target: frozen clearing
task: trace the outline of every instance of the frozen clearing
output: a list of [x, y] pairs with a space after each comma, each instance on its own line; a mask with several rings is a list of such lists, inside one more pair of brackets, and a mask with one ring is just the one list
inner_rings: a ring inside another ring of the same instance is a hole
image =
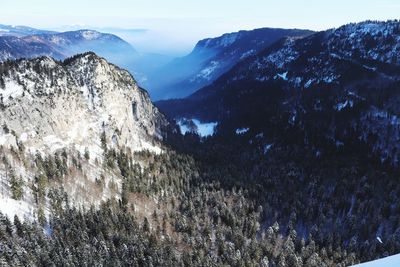
[[[183, 135], [189, 132], [193, 132], [198, 134], [199, 136], [203, 137], [212, 136], [215, 132], [215, 127], [219, 124], [216, 122], [201, 123], [198, 119], [186, 119], [184, 118], [180, 120], [179, 119], [178, 123], [180, 130]], [[190, 123], [187, 122], [191, 122], [193, 123], [193, 127], [191, 127]]]

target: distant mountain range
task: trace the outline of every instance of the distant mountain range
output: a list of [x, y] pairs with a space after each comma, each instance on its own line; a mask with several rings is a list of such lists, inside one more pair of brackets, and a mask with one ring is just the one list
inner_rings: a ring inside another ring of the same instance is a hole
[[0, 36], [15, 36], [19, 37], [28, 35], [41, 34], [46, 34], [57, 33], [54, 31], [50, 31], [38, 29], [33, 28], [25, 26], [17, 26], [0, 24]]
[[22, 58], [32, 58], [45, 55], [61, 60], [79, 53], [92, 51], [104, 57], [111, 62], [127, 69], [134, 74], [140, 85], [148, 89], [153, 100], [175, 98], [187, 96], [204, 86], [208, 85], [239, 62], [258, 53], [281, 38], [288, 36], [295, 37], [302, 37], [313, 33], [307, 30], [287, 29], [277, 29], [265, 28], [226, 34], [219, 37], [200, 40], [190, 55], [172, 60], [167, 56], [156, 54], [145, 54], [137, 52], [128, 42], [115, 35], [87, 29], [63, 32], [56, 32], [37, 29], [24, 26], [18, 26], [0, 25], [0, 61]]
[[137, 54], [136, 50], [128, 43], [116, 36], [111, 34], [106, 34], [90, 30], [81, 30], [59, 33], [39, 33], [17, 37], [12, 35], [1, 36], [0, 39], [1, 44], [0, 49], [1, 53], [0, 60], [13, 59], [17, 59], [22, 57], [31, 58], [44, 55], [48, 55], [60, 60], [85, 51], [94, 51], [108, 58], [115, 63], [122, 63], [123, 66], [130, 62], [128, 60]]
[[136, 51], [133, 46], [121, 38], [115, 35], [86, 29], [73, 31], [61, 32], [46, 31], [23, 26], [16, 26], [0, 25], [0, 62], [8, 59], [31, 58], [42, 56], [50, 56], [58, 60], [62, 60], [73, 55], [90, 51], [94, 52], [111, 62], [127, 69], [134, 74], [138, 81], [142, 86], [146, 85], [147, 75], [154, 69], [169, 62], [170, 58], [162, 55], [154, 54], [142, 54]]
[[306, 30], [286, 29], [262, 28], [249, 31], [241, 31], [233, 33], [228, 33], [216, 38], [210, 38], [199, 41], [191, 53], [184, 57], [176, 59], [158, 70], [150, 77], [149, 88], [152, 93], [153, 99], [163, 99], [183, 97], [187, 96], [199, 89], [210, 84], [240, 61], [257, 54], [271, 44], [284, 37], [305, 37], [313, 32]]

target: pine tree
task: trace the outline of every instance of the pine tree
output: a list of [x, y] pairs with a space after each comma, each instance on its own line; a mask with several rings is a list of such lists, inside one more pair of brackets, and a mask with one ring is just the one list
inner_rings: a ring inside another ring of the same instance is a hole
[[15, 174], [11, 171], [9, 175], [11, 192], [12, 194], [12, 198], [16, 200], [18, 200], [22, 199], [23, 193], [23, 181], [21, 177], [17, 178]]
[[90, 154], [88, 148], [86, 147], [84, 152], [84, 156], [86, 160], [89, 160], [90, 158]]
[[107, 150], [107, 143], [106, 134], [104, 130], [101, 134], [100, 138], [101, 144], [102, 149], [105, 151]]

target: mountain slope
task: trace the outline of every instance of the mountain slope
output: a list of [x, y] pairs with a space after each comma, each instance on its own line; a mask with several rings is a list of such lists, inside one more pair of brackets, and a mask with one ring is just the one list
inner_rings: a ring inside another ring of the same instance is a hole
[[[4, 160], [0, 167], [0, 174], [2, 178], [2, 188], [1, 201], [15, 206], [11, 209], [2, 210], [10, 215], [17, 214], [22, 218], [26, 217], [36, 219], [39, 209], [48, 213], [49, 203], [45, 197], [40, 203], [34, 200], [35, 192], [30, 184], [36, 184], [39, 175], [44, 172], [48, 181], [48, 190], [62, 186], [74, 205], [81, 206], [99, 205], [100, 201], [120, 196], [121, 175], [103, 167], [112, 163], [116, 154], [123, 151], [129, 155], [136, 151], [148, 150], [154, 153], [160, 153], [163, 130], [168, 124], [164, 118], [152, 104], [148, 94], [138, 86], [130, 74], [92, 53], [85, 53], [60, 62], [48, 57], [44, 57], [27, 60], [10, 61], [0, 64], [0, 100], [1, 104], [0, 119], [2, 126], [0, 138]], [[16, 177], [21, 177], [24, 197], [19, 201], [12, 199], [12, 190], [9, 186], [10, 168]], [[93, 193], [97, 190], [95, 185], [102, 175], [105, 180], [100, 193]], [[64, 165], [65, 173], [54, 172], [54, 166]], [[81, 155], [85, 155], [84, 161]]]
[[[22, 222], [16, 216], [13, 222], [0, 214], [0, 239], [4, 245], [0, 253], [0, 263], [13, 266], [89, 265], [100, 266], [144, 265], [163, 266], [347, 266], [400, 252], [400, 241], [398, 168], [376, 159], [364, 145], [376, 143], [376, 135], [369, 135], [366, 143], [358, 135], [364, 124], [372, 126], [385, 138], [398, 130], [392, 113], [397, 109], [398, 71], [396, 64], [377, 59], [364, 67], [362, 59], [354, 56], [343, 58], [327, 54], [327, 44], [334, 36], [327, 31], [301, 40], [284, 39], [237, 66], [212, 85], [200, 91], [190, 104], [197, 107], [194, 111], [175, 103], [181, 112], [169, 111], [171, 115], [188, 115], [217, 123], [217, 134], [203, 138], [189, 132], [184, 136], [172, 131], [164, 139], [169, 146], [159, 155], [144, 152], [131, 155], [131, 151], [114, 145], [125, 138], [111, 128], [99, 136], [102, 156], [98, 157], [92, 147], [83, 157], [73, 148], [45, 155], [25, 153], [26, 147], [17, 142], [17, 148], [0, 147], [1, 203], [8, 203], [0, 210], [11, 213], [9, 207], [24, 209], [24, 214], [38, 213], [38, 223]], [[71, 73], [72, 80], [65, 89], [67, 98], [61, 106], [79, 121], [81, 115], [107, 113], [106, 125], [119, 125], [118, 120], [130, 117], [118, 103], [125, 103], [125, 75], [102, 63], [91, 53], [56, 64]], [[39, 101], [49, 100], [43, 104], [43, 132], [52, 131], [63, 138], [64, 129], [45, 120], [53, 116], [47, 111], [61, 98], [58, 85], [69, 80], [68, 75], [51, 86], [52, 79], [35, 77], [58, 77], [57, 73], [65, 73], [44, 58], [31, 66], [38, 70], [32, 71], [24, 65], [19, 69], [13, 65], [4, 64], [4, 77], [16, 77], [16, 83], [31, 84], [39, 94], [33, 98], [31, 113]], [[24, 93], [5, 78], [3, 106], [17, 111], [16, 107], [9, 105], [15, 101], [25, 107]], [[71, 137], [79, 145], [82, 134], [90, 145], [93, 136], [84, 134], [90, 119], [84, 119], [77, 138]], [[386, 109], [388, 113], [378, 112], [360, 120], [370, 107]], [[6, 124], [3, 128], [5, 139], [19, 134]], [[384, 54], [393, 49], [383, 41], [375, 51]], [[90, 209], [77, 209], [88, 202], [98, 204], [100, 198], [105, 202]], [[391, 31], [391, 24], [377, 24], [382, 31]], [[191, 127], [200, 122], [187, 120], [182, 126]], [[10, 122], [18, 119], [18, 113], [12, 112]], [[163, 123], [163, 118], [156, 115], [152, 121]], [[108, 104], [96, 100], [107, 95]], [[73, 124], [73, 118], [56, 117]], [[28, 90], [26, 99], [31, 100], [33, 90]], [[387, 125], [367, 121], [376, 118]], [[24, 183], [22, 197], [19, 174]], [[22, 203], [35, 203], [33, 212], [28, 205]], [[42, 100], [38, 97], [44, 92], [49, 92]], [[336, 52], [349, 50], [339, 46]], [[151, 114], [152, 106], [148, 106], [146, 114]], [[49, 216], [41, 216], [44, 207]], [[365, 28], [363, 24], [357, 24], [355, 28]], [[346, 41], [348, 32], [341, 36]]]
[[11, 60], [21, 58], [32, 58], [44, 55], [52, 56], [52, 57], [60, 59], [65, 57], [63, 51], [47, 43], [40, 40], [25, 40], [21, 38], [13, 36], [0, 36], [0, 61]]
[[45, 31], [23, 26], [15, 26], [0, 25], [0, 61], [17, 59], [22, 58], [33, 58], [41, 56], [49, 56], [61, 60], [79, 53], [82, 53], [91, 51], [105, 58], [110, 62], [127, 69], [135, 76], [139, 84], [147, 88], [149, 77], [154, 70], [166, 64], [172, 60], [168, 57], [164, 55], [140, 53], [133, 48], [132, 45], [114, 34], [107, 33], [103, 33], [93, 30], [80, 30], [64, 32], [55, 32]]
[[[147, 136], [160, 136], [158, 119], [162, 117], [152, 105], [146, 92], [138, 87], [130, 74], [108, 63], [94, 54], [89, 53], [82, 56], [78, 56], [59, 63], [50, 58], [41, 58], [30, 60], [24, 60], [9, 64], [5, 63], [2, 66], [3, 72], [1, 79], [0, 98], [2, 102], [3, 111], [1, 120], [5, 123], [19, 135], [24, 131], [28, 132], [35, 131], [35, 137], [31, 144], [39, 144], [45, 133], [64, 139], [72, 138], [71, 142], [78, 145], [78, 135], [86, 145], [92, 143], [88, 137], [92, 134], [96, 142], [102, 130], [106, 130], [110, 136], [115, 135], [115, 141], [120, 145], [134, 148], [135, 146], [140, 147], [139, 141], [133, 138], [143, 139]], [[67, 132], [75, 129], [79, 131], [68, 136]], [[69, 106], [63, 106], [64, 101], [70, 102]], [[63, 114], [71, 114], [63, 119]], [[76, 119], [81, 117], [82, 123]], [[45, 109], [50, 110], [47, 115]], [[12, 114], [18, 114], [15, 118]], [[45, 116], [46, 120], [40, 119]]]
[[[228, 127], [222, 130], [233, 132], [235, 128], [246, 127], [261, 129], [274, 118], [275, 123], [279, 123], [277, 135], [285, 128], [294, 126], [307, 136], [318, 136], [331, 142], [339, 144], [354, 138], [353, 134], [365, 142], [374, 135], [376, 140], [369, 143], [371, 150], [381, 154], [382, 160], [388, 159], [397, 162], [398, 155], [396, 139], [399, 134], [397, 129], [388, 134], [385, 129], [389, 124], [397, 125], [399, 115], [397, 106], [399, 94], [396, 90], [400, 76], [399, 55], [399, 22], [368, 22], [347, 25], [340, 28], [314, 34], [302, 39], [287, 38], [276, 43], [255, 56], [251, 57], [237, 65], [211, 85], [182, 100], [160, 102], [156, 104], [167, 114], [175, 118], [196, 118], [207, 121], [225, 122]], [[390, 137], [384, 137], [387, 133]]]
[[[19, 53], [24, 53], [28, 58], [35, 57], [39, 55], [52, 55], [52, 51], [58, 51], [58, 54], [55, 55], [57, 59], [63, 59], [79, 53], [90, 51], [97, 52], [101, 55], [116, 63], [127, 64], [124, 60], [128, 60], [134, 56], [137, 53], [131, 45], [115, 35], [102, 33], [91, 30], [77, 30], [79, 31], [74, 31], [58, 33], [45, 33], [26, 35], [19, 37], [1, 36], [0, 40], [5, 40], [0, 48], [3, 55], [0, 60], [15, 59], [19, 58]], [[41, 47], [48, 47], [48, 51], [43, 49], [35, 53], [29, 54], [29, 51]], [[8, 44], [6, 41], [10, 39], [16, 43], [20, 43], [20, 46], [16, 46], [13, 44]], [[23, 44], [25, 47], [19, 47]]]
[[160, 99], [184, 97], [190, 94], [204, 86], [210, 84], [222, 74], [226, 72], [238, 62], [258, 53], [261, 50], [285, 36], [300, 37], [308, 35], [312, 33], [312, 31], [291, 29], [283, 29], [263, 28], [250, 31], [242, 31], [234, 33], [225, 34], [216, 38], [205, 39], [198, 42], [193, 51], [188, 55], [184, 57], [176, 59], [159, 70], [152, 76], [150, 77], [149, 86], [153, 93], [153, 99]]
[[0, 24], [0, 36], [14, 36], [19, 37], [28, 35], [39, 34], [47, 34], [56, 33], [56, 32], [38, 29], [33, 28], [25, 26], [17, 26]]
[[[258, 54], [238, 64], [212, 84], [184, 99], [158, 102], [157, 106], [169, 116], [177, 120], [182, 131], [190, 124], [209, 123], [217, 124], [215, 135], [203, 138], [189, 132], [183, 137], [174, 141], [179, 148], [206, 163], [206, 172], [214, 168], [218, 170], [215, 176], [205, 174], [212, 181], [218, 181], [218, 185], [224, 188], [249, 188], [251, 198], [262, 203], [264, 214], [260, 224], [266, 227], [273, 225], [276, 219], [283, 229], [282, 234], [298, 240], [288, 251], [300, 251], [306, 255], [312, 255], [300, 248], [304, 241], [325, 249], [322, 255], [335, 255], [334, 250], [339, 247], [354, 252], [353, 262], [339, 263], [347, 266], [400, 252], [398, 199], [399, 149], [399, 124], [400, 68], [398, 61], [400, 21], [378, 22], [367, 21], [313, 34], [301, 39], [286, 38], [277, 42]], [[315, 259], [322, 254], [315, 255], [302, 260], [297, 257], [276, 262], [276, 266], [336, 266], [332, 263], [324, 264]]]
[[92, 51], [105, 58], [112, 63], [116, 64], [127, 69], [141, 80], [143, 80], [142, 76], [146, 78], [147, 69], [142, 67], [143, 55], [141, 55], [127, 42], [115, 35], [106, 33], [102, 33], [92, 30], [81, 30], [57, 33], [42, 31], [44, 32], [31, 30], [22, 35], [15, 34], [0, 36], [0, 61], [17, 59], [22, 58], [34, 58], [40, 56], [49, 56], [59, 60], [63, 60], [76, 54]]

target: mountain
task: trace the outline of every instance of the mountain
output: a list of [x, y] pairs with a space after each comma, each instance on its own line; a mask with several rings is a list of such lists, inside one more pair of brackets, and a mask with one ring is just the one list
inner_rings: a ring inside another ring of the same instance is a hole
[[[249, 197], [264, 208], [260, 228], [273, 226], [275, 221], [280, 225], [285, 250], [298, 252], [300, 256], [271, 260], [273, 266], [335, 266], [335, 263], [317, 259], [340, 254], [345, 251], [345, 259], [339, 260], [340, 265], [347, 266], [399, 253], [400, 247], [398, 212], [399, 137], [400, 66], [399, 61], [400, 21], [365, 21], [315, 33], [300, 39], [290, 37], [279, 40], [259, 53], [240, 62], [210, 85], [183, 99], [162, 101], [155, 103], [168, 117], [176, 120], [180, 129], [185, 135], [172, 141], [176, 149], [188, 153], [204, 164], [204, 177], [226, 189], [241, 188], [249, 191]], [[324, 252], [314, 254], [302, 249], [304, 242], [323, 249]], [[201, 137], [201, 130], [206, 125], [213, 125], [215, 134]]]
[[[11, 198], [11, 190], [7, 185], [1, 184], [4, 189], [1, 195], [1, 201], [10, 205], [9, 209], [1, 210], [12, 217], [15, 213], [22, 217], [37, 219], [38, 209], [48, 213], [49, 204], [45, 198], [40, 204], [34, 201], [35, 192], [30, 185], [42, 172], [46, 173], [49, 188], [62, 186], [75, 205], [89, 206], [98, 204], [102, 200], [118, 196], [118, 189], [112, 190], [107, 184], [111, 181], [117, 184], [121, 181], [121, 175], [103, 169], [103, 164], [122, 150], [129, 155], [136, 151], [148, 150], [160, 154], [163, 131], [168, 123], [151, 102], [148, 93], [139, 87], [129, 72], [109, 63], [104, 59], [93, 53], [78, 54], [61, 62], [48, 57], [5, 62], [0, 64], [0, 121], [2, 125], [0, 140], [5, 163], [0, 167], [1, 177], [10, 177], [10, 168], [15, 176], [20, 178], [23, 185], [24, 199], [17, 201]], [[104, 176], [105, 187], [100, 194], [93, 194], [94, 185], [100, 176]], [[55, 173], [50, 169], [63, 163], [65, 172]], [[13, 158], [11, 151], [16, 151], [18, 159]], [[78, 170], [71, 169], [79, 164]], [[83, 154], [87, 160], [82, 161]], [[46, 166], [38, 163], [43, 161]]]
[[11, 36], [0, 36], [0, 61], [4, 61], [9, 59], [28, 58], [33, 58], [38, 56], [47, 55], [56, 58], [60, 59], [65, 57], [65, 55], [62, 51], [48, 43], [46, 43], [40, 40], [26, 40], [19, 37]]
[[398, 122], [399, 68], [397, 61], [399, 21], [377, 22], [368, 21], [313, 34], [302, 38], [282, 38], [239, 63], [211, 84], [185, 99], [156, 103], [180, 125], [170, 125], [151, 103], [147, 94], [139, 88], [129, 74], [91, 53], [81, 55], [59, 62], [46, 57], [28, 60], [8, 61], [0, 65], [0, 86], [5, 89], [0, 100], [0, 123], [4, 122], [0, 130], [0, 213], [0, 239], [0, 265], [11, 266], [266, 266], [348, 266], [400, 253], [400, 200], [399, 168], [396, 163]]
[[[134, 55], [137, 53], [131, 45], [115, 35], [102, 33], [90, 30], [80, 30], [60, 33], [42, 33], [30, 35], [26, 35], [21, 37], [2, 36], [0, 39], [3, 43], [0, 50], [3, 55], [0, 59], [3, 61], [7, 59], [18, 59], [21, 54], [25, 55], [29, 58], [36, 57], [40, 55], [46, 55], [53, 56], [57, 59], [63, 59], [79, 53], [90, 51], [97, 52], [111, 61], [123, 65], [127, 65]], [[54, 51], [58, 52], [55, 55]]]
[[38, 29], [33, 28], [25, 26], [17, 26], [0, 24], [0, 36], [14, 36], [19, 37], [28, 35], [39, 34], [48, 34], [55, 33], [57, 32]]
[[[0, 62], [8, 59], [33, 58], [40, 56], [49, 56], [59, 60], [63, 60], [76, 54], [92, 51], [107, 59], [109, 61], [127, 69], [136, 76], [139, 81], [143, 84], [151, 68], [149, 65], [154, 64], [164, 64], [167, 60], [160, 56], [140, 54], [127, 42], [115, 35], [91, 30], [82, 30], [63, 32], [50, 32], [32, 29], [33, 30], [27, 30], [20, 34], [14, 34], [0, 35]], [[30, 29], [32, 28], [21, 26], [22, 29]], [[153, 63], [146, 63], [151, 60]]]
[[191, 53], [184, 57], [175, 59], [170, 63], [156, 71], [150, 78], [149, 88], [153, 93], [153, 99], [162, 99], [184, 97], [189, 95], [204, 86], [210, 84], [222, 74], [226, 72], [238, 62], [256, 54], [263, 49], [280, 39], [287, 36], [296, 37], [302, 37], [313, 33], [307, 30], [286, 29], [262, 28], [249, 31], [242, 31], [225, 34], [219, 37], [206, 39], [199, 41]]
[[[355, 137], [369, 144], [371, 150], [380, 154], [382, 160], [389, 160], [397, 163], [399, 158], [397, 139], [399, 133], [396, 126], [399, 122], [398, 97], [397, 88], [400, 76], [399, 55], [400, 23], [396, 21], [384, 22], [368, 22], [346, 25], [339, 28], [317, 33], [301, 39], [290, 37], [277, 42], [256, 55], [242, 61], [212, 84], [181, 100], [162, 101], [156, 104], [172, 118], [194, 118], [209, 122], [219, 122], [221, 131], [234, 132], [236, 128], [252, 128], [260, 130], [267, 127], [267, 120], [278, 120], [280, 125], [276, 134], [281, 136], [282, 127], [297, 127], [305, 136], [316, 135], [332, 143], [340, 145], [347, 140], [350, 144]], [[228, 127], [224, 130], [222, 122]]]
[[49, 56], [59, 60], [63, 60], [76, 54], [92, 51], [111, 62], [127, 69], [134, 75], [141, 86], [148, 87], [148, 79], [155, 70], [171, 61], [170, 57], [162, 55], [149, 53], [140, 53], [134, 49], [132, 45], [116, 35], [108, 33], [102, 33], [98, 31], [85, 29], [81, 30], [62, 32], [54, 32], [41, 30], [23, 26], [12, 26], [0, 25], [0, 62], [8, 59], [33, 58], [41, 56]]

